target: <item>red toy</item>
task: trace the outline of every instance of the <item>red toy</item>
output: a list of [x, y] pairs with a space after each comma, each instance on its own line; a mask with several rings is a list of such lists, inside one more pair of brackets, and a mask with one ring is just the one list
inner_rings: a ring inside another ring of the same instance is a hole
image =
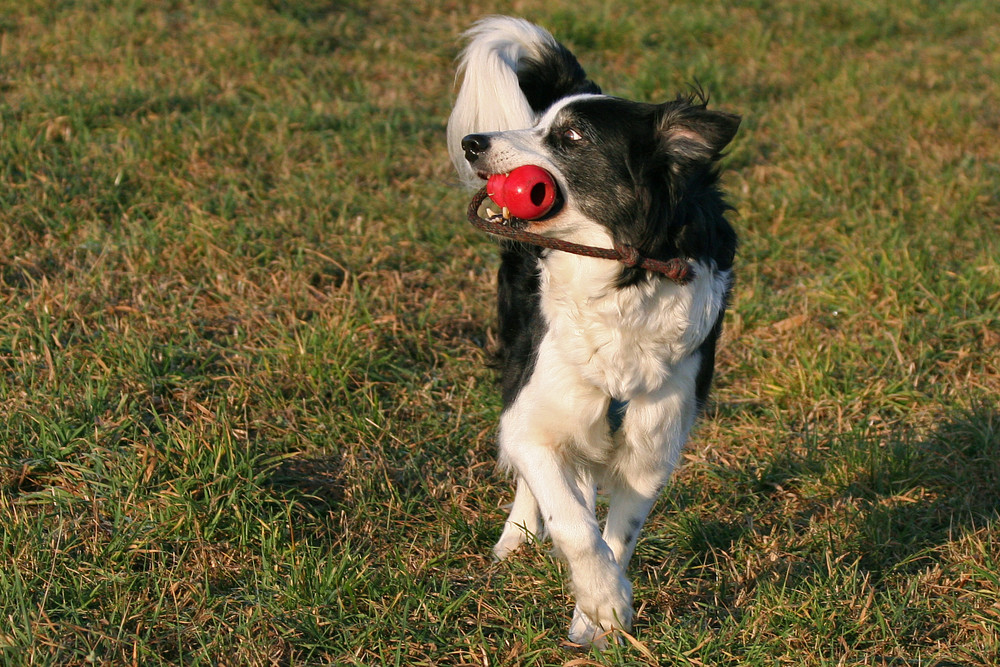
[[538, 219], [548, 213], [555, 203], [557, 188], [554, 180], [549, 172], [535, 165], [526, 165], [514, 169], [508, 174], [494, 174], [489, 177], [487, 187], [488, 196], [499, 206], [507, 208], [512, 216], [526, 220]]

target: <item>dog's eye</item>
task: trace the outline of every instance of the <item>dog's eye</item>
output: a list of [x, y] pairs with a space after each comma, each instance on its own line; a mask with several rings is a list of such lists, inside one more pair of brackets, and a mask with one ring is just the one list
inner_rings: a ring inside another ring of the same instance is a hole
[[566, 128], [562, 133], [563, 139], [574, 142], [582, 140], [583, 138], [582, 134], [574, 128]]

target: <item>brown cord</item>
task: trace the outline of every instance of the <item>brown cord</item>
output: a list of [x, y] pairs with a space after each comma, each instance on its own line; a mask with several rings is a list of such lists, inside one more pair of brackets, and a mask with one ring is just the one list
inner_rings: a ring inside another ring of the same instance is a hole
[[[600, 248], [547, 237], [483, 218], [479, 214], [479, 208], [488, 195], [485, 186], [473, 197], [468, 210], [468, 219], [475, 226], [485, 232], [520, 242], [579, 255], [618, 261], [630, 268], [638, 268], [659, 273], [679, 284], [686, 284], [695, 277], [694, 269], [687, 260], [677, 258], [664, 261], [641, 256], [637, 249], [632, 246], [616, 243], [614, 249]], [[512, 223], [519, 219], [511, 218]]]

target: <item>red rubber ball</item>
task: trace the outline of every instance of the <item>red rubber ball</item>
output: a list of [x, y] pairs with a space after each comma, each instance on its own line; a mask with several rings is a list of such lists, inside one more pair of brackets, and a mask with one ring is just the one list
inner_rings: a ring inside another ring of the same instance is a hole
[[487, 193], [498, 206], [507, 207], [512, 216], [527, 220], [538, 219], [550, 211], [555, 202], [557, 191], [555, 182], [551, 174], [544, 169], [534, 165], [526, 165], [512, 170], [508, 175], [496, 174], [490, 176], [487, 186]]
[[487, 193], [491, 200], [499, 206], [503, 207], [507, 206], [504, 189], [507, 176], [506, 174], [494, 174], [488, 177], [487, 186]]

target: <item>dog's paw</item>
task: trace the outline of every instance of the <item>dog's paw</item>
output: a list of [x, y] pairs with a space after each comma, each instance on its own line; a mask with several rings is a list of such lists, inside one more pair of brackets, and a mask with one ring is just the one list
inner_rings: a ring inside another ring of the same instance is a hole
[[506, 522], [500, 538], [493, 548], [493, 554], [496, 561], [501, 561], [505, 559], [524, 544], [533, 542], [537, 537], [528, 529], [524, 526], [510, 522]]
[[613, 636], [615, 632], [603, 629], [588, 617], [580, 608], [575, 607], [568, 634], [570, 642], [583, 646], [592, 646], [602, 651], [607, 649], [609, 644], [609, 638]]
[[574, 643], [593, 646], [601, 650], [607, 649], [609, 640], [618, 640], [613, 631], [617, 629], [628, 631], [631, 627], [633, 613], [631, 584], [622, 576], [609, 578], [591, 585], [586, 591], [578, 589], [576, 606], [569, 630], [569, 638]]

